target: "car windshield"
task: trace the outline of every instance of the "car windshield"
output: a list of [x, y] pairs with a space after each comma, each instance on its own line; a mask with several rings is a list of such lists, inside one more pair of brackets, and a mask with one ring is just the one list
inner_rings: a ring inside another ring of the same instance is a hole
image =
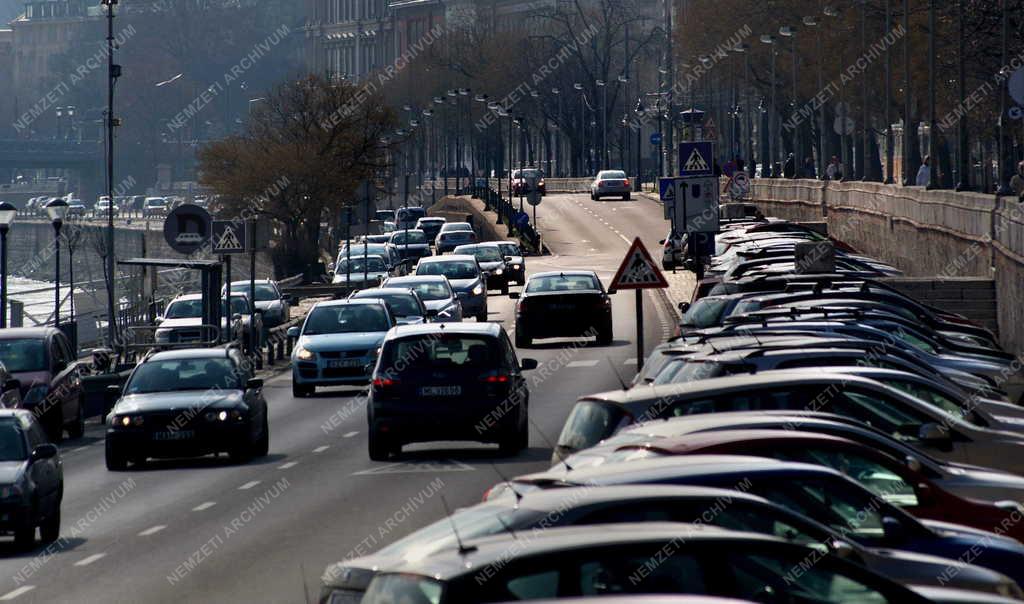
[[165, 312], [165, 319], [202, 318], [202, 299], [190, 299], [188, 300], [181, 300], [173, 301], [167, 308]]
[[386, 312], [382, 306], [375, 304], [347, 304], [343, 305], [320, 306], [313, 309], [306, 321], [302, 334], [306, 336], [313, 335], [387, 331], [390, 327]]
[[[377, 555], [388, 557], [398, 556], [407, 561], [417, 561], [437, 551], [454, 547], [457, 543], [452, 527], [456, 527], [459, 539], [466, 540], [504, 532], [506, 528], [514, 524], [524, 524], [516, 521], [516, 510], [493, 502], [459, 510], [450, 516], [424, 527], [378, 551]], [[540, 515], [540, 513], [523, 510], [520, 514], [533, 514]]]
[[687, 361], [683, 358], [669, 362], [655, 378], [653, 384], [683, 383], [721, 376], [725, 374], [724, 366], [714, 362], [705, 362]]
[[422, 263], [417, 266], [416, 275], [441, 275], [445, 276], [449, 279], [471, 279], [476, 277], [478, 273], [478, 266], [475, 261], [451, 261]]
[[500, 243], [499, 246], [501, 254], [508, 256], [521, 256], [522, 254], [520, 250], [517, 245], [509, 243]]
[[604, 171], [598, 174], [598, 179], [625, 179], [626, 177], [625, 173], [621, 171]]
[[370, 582], [365, 595], [361, 601], [373, 604], [395, 603], [400, 604], [438, 604], [441, 600], [443, 585], [433, 579], [409, 574], [382, 574], [377, 576]]
[[9, 372], [14, 373], [20, 372], [43, 371], [47, 370], [47, 361], [45, 349], [45, 341], [40, 338], [25, 338], [23, 339], [10, 339], [0, 340], [0, 360]]
[[[231, 304], [231, 314], [250, 314], [249, 305], [246, 298], [239, 296], [232, 296], [230, 300]], [[222, 313], [225, 313], [227, 306], [227, 301], [226, 299], [222, 301]]]
[[441, 229], [445, 232], [462, 231], [473, 232], [472, 226], [468, 223], [446, 223]]
[[385, 272], [387, 269], [385, 263], [380, 257], [354, 257], [350, 259], [343, 260], [337, 264], [335, 271], [338, 274], [370, 272]]
[[375, 219], [379, 221], [392, 221], [395, 215], [394, 211], [390, 210], [379, 210], [375, 212]]
[[600, 285], [596, 278], [590, 275], [552, 275], [530, 279], [525, 291], [529, 293], [544, 292], [567, 291], [582, 290], [600, 290]]
[[503, 260], [502, 254], [498, 248], [493, 246], [485, 246], [466, 249], [462, 252], [457, 251], [456, 253], [468, 253], [472, 255], [480, 262], [495, 262]]
[[[257, 283], [255, 289], [256, 294], [255, 298], [257, 302], [262, 301], [270, 301], [279, 299], [279, 295], [275, 286], [268, 283]], [[231, 291], [235, 293], [242, 293], [246, 294], [250, 293], [250, 285], [247, 283], [241, 284], [237, 283], [232, 285]]]
[[427, 239], [426, 234], [421, 231], [400, 231], [394, 233], [391, 237], [391, 243], [396, 245], [409, 244], [420, 244], [427, 243]]
[[433, 333], [420, 336], [412, 336], [392, 341], [386, 346], [380, 367], [400, 373], [399, 369], [406, 371], [440, 370], [449, 369], [471, 369], [475, 371], [492, 369], [500, 364], [497, 346], [493, 339], [484, 336], [456, 334], [441, 334]]
[[415, 220], [425, 215], [425, 209], [421, 208], [409, 208], [398, 210], [397, 216], [399, 221], [406, 221]]
[[339, 262], [344, 259], [350, 256], [377, 256], [386, 257], [388, 249], [385, 244], [379, 244], [364, 243], [351, 246], [351, 254], [349, 251], [349, 246], [343, 246], [339, 255]]
[[720, 324], [720, 316], [727, 303], [727, 299], [717, 298], [705, 298], [695, 302], [684, 314], [681, 321], [682, 325], [697, 328], [705, 328]]
[[386, 302], [395, 316], [403, 317], [414, 316], [422, 316], [422, 311], [414, 296], [407, 294], [385, 294], [383, 295], [376, 295], [358, 296], [359, 299], [375, 298]]
[[426, 301], [445, 300], [451, 298], [452, 294], [451, 290], [447, 284], [443, 282], [414, 282], [412, 283], [405, 283], [401, 286], [411, 288], [419, 295], [421, 299]]
[[140, 394], [189, 390], [240, 389], [240, 375], [230, 358], [203, 358], [156, 360], [140, 364], [130, 378], [125, 388], [125, 394]]
[[12, 417], [0, 419], [0, 462], [19, 461], [23, 461], [28, 459], [28, 455], [25, 438], [20, 422], [16, 419]]

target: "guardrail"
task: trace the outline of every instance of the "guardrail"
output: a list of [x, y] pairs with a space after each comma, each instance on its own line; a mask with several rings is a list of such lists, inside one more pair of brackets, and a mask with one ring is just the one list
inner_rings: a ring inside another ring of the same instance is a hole
[[485, 189], [475, 187], [471, 189], [473, 197], [483, 200], [485, 211], [494, 211], [497, 215], [497, 224], [507, 224], [510, 237], [517, 237], [527, 246], [539, 254], [543, 253], [541, 237], [533, 224], [529, 222], [528, 216], [523, 221], [518, 206], [510, 199], [506, 199], [495, 190], [489, 187]]

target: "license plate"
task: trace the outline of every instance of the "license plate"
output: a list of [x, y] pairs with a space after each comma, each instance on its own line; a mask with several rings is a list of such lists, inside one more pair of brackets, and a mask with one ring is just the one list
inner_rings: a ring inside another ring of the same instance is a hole
[[548, 307], [553, 310], [571, 310], [575, 308], [575, 306], [571, 304], [562, 303], [564, 304], [552, 304]]
[[152, 440], [163, 441], [171, 441], [188, 440], [195, 437], [195, 431], [191, 430], [181, 430], [177, 431], [157, 432], [152, 435]]
[[327, 363], [328, 368], [350, 368], [362, 366], [365, 363], [360, 359], [346, 359], [342, 360], [332, 360]]
[[457, 396], [461, 395], [461, 386], [433, 386], [431, 387], [420, 387], [420, 394], [423, 396]]

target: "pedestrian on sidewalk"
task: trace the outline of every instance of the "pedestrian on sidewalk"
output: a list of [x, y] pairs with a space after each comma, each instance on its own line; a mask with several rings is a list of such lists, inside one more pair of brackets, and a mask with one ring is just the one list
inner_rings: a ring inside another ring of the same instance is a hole
[[796, 169], [795, 158], [793, 153], [789, 153], [783, 168], [783, 177], [787, 179], [791, 179], [795, 178], [796, 174]]
[[927, 187], [930, 183], [931, 175], [930, 156], [925, 156], [922, 165], [921, 165], [917, 174], [915, 184], [918, 186]]
[[812, 158], [810, 157], [806, 157], [803, 166], [803, 173], [800, 177], [804, 178], [812, 179], [816, 178], [816, 167]]
[[837, 156], [832, 156], [832, 157], [826, 169], [825, 178], [827, 180], [838, 180], [842, 178], [842, 166]]

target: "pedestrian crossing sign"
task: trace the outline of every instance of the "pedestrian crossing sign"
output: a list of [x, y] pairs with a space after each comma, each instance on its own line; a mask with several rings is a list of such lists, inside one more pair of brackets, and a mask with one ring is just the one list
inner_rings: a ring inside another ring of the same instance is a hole
[[687, 177], [700, 176], [710, 176], [714, 175], [713, 164], [713, 146], [711, 142], [684, 142], [679, 144], [679, 176]]
[[639, 238], [635, 238], [631, 246], [610, 285], [610, 290], [627, 289], [648, 289], [667, 288], [668, 284], [663, 275], [654, 262], [651, 256]]
[[247, 223], [241, 221], [215, 220], [212, 224], [212, 253], [217, 254], [241, 254], [247, 251], [246, 243], [248, 240]]

